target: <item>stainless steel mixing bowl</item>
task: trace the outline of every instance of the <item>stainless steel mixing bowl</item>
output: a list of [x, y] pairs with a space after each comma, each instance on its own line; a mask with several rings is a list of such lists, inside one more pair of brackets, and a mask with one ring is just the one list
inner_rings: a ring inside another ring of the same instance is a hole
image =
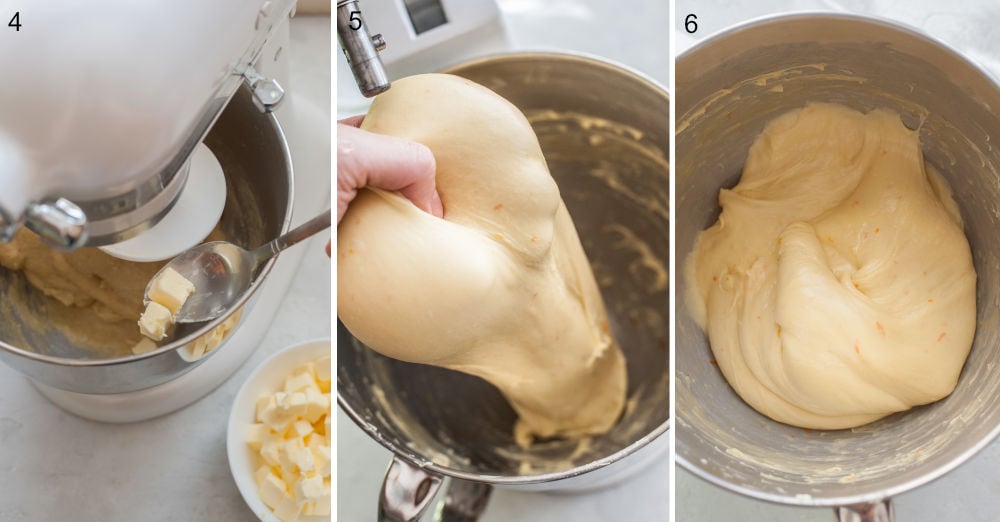
[[470, 519], [482, 506], [489, 484], [538, 484], [542, 488], [564, 488], [566, 479], [595, 471], [638, 451], [659, 437], [665, 447], [668, 419], [668, 119], [669, 107], [667, 91], [644, 76], [597, 59], [574, 55], [531, 53], [488, 57], [460, 65], [445, 71], [469, 78], [496, 91], [521, 109], [532, 122], [547, 161], [582, 240], [609, 311], [611, 327], [627, 358], [630, 406], [614, 429], [582, 445], [574, 441], [552, 440], [519, 449], [512, 436], [515, 413], [496, 389], [479, 378], [443, 369], [386, 359], [363, 345], [338, 323], [338, 403], [365, 432], [398, 456], [387, 477], [382, 503], [384, 520], [412, 519], [401, 507], [428, 500], [427, 487], [445, 475], [453, 477], [449, 510], [463, 510]]
[[949, 180], [963, 216], [978, 275], [978, 325], [973, 348], [954, 393], [946, 399], [851, 430], [811, 431], [776, 423], [752, 410], [734, 393], [714, 364], [706, 337], [692, 319], [684, 302], [686, 278], [677, 277], [676, 370], [677, 461], [697, 475], [727, 489], [761, 499], [791, 504], [825, 506], [858, 505], [842, 511], [846, 517], [889, 507], [883, 500], [945, 474], [989, 443], [1000, 430], [1000, 379], [996, 367], [1000, 357], [997, 327], [1000, 310], [1000, 174], [1000, 150], [992, 145], [991, 136], [1000, 137], [1000, 90], [991, 78], [946, 45], [910, 29], [886, 21], [834, 14], [803, 14], [758, 21], [736, 27], [691, 49], [677, 60], [677, 226], [678, 267], [691, 252], [697, 234], [718, 219], [718, 189], [735, 185], [751, 143], [771, 118], [811, 101], [834, 102], [864, 111], [884, 106], [898, 112], [909, 127], [919, 128], [925, 159]]
[[[39, 383], [63, 390], [86, 394], [106, 394], [121, 393], [153, 387], [182, 375], [226, 347], [224, 343], [205, 357], [191, 357], [188, 347], [201, 338], [206, 338], [231, 315], [252, 305], [251, 296], [270, 271], [273, 259], [262, 268], [249, 292], [221, 317], [211, 322], [178, 326], [174, 340], [152, 352], [141, 355], [112, 358], [96, 358], [91, 350], [73, 343], [54, 328], [39, 328], [32, 325], [45, 324], [41, 293], [30, 286], [22, 275], [0, 268], [0, 295], [9, 296], [15, 284], [30, 304], [27, 313], [37, 317], [31, 320], [23, 316], [24, 308], [5, 312], [2, 317], [16, 317], [13, 321], [0, 322], [0, 359]], [[204, 140], [221, 164], [227, 183], [227, 200], [219, 225], [229, 240], [243, 247], [255, 247], [287, 230], [291, 218], [292, 190], [292, 166], [283, 133], [273, 115], [262, 113], [255, 108], [249, 90], [243, 87], [232, 99]], [[27, 339], [28, 345], [17, 346], [13, 339]], [[4, 301], [0, 306], [9, 307], [12, 303]]]

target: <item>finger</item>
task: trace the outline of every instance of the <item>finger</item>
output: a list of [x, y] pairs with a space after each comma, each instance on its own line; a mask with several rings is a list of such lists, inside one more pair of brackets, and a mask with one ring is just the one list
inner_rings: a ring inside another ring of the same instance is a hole
[[357, 128], [364, 121], [365, 115], [363, 114], [361, 115], [354, 116], [340, 120], [339, 119], [338, 123], [344, 125]]
[[338, 141], [338, 190], [343, 180], [352, 193], [366, 185], [398, 192], [411, 201], [420, 209], [439, 217], [443, 216], [443, 210], [434, 179], [436, 165], [433, 155], [427, 147], [401, 138], [376, 134], [350, 127], [340, 127]]

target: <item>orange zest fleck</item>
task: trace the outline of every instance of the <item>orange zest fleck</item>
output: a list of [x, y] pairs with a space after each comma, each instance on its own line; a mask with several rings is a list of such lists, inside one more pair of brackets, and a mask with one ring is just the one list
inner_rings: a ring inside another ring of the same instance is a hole
[[934, 301], [934, 299], [928, 299], [927, 302], [929, 303], [933, 303]]
[[875, 324], [876, 328], [880, 334], [884, 336], [885, 334], [885, 330], [883, 326], [880, 322], [876, 322]]
[[860, 347], [859, 342], [857, 339], [854, 345], [854, 350], [859, 356], [860, 354]]
[[499, 203], [493, 207], [493, 210], [496, 211], [503, 209], [504, 205], [501, 203]]
[[946, 332], [942, 332], [938, 337], [936, 341], [941, 342], [946, 335]]
[[781, 335], [782, 329], [780, 325], [781, 324], [777, 325], [777, 335], [780, 339]]
[[711, 365], [718, 366], [718, 363], [716, 359], [712, 359], [709, 361]]

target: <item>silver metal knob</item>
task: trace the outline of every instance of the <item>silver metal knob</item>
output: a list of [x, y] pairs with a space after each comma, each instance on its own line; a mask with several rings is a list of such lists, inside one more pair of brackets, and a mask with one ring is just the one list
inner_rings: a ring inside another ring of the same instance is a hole
[[391, 85], [384, 66], [378, 53], [386, 47], [385, 41], [381, 34], [370, 35], [361, 13], [357, 0], [339, 0], [337, 4], [337, 23], [338, 39], [352, 71], [360, 90], [365, 97], [372, 97], [387, 90]]
[[59, 250], [68, 251], [76, 249], [86, 243], [89, 235], [89, 227], [87, 217], [79, 206], [64, 198], [60, 198], [54, 201], [44, 202], [36, 202], [29, 204], [25, 211], [25, 226], [37, 234], [50, 246]]
[[380, 51], [384, 50], [387, 46], [383, 36], [381, 34], [377, 34], [371, 37], [374, 48], [375, 46], [376, 51]]
[[262, 112], [268, 113], [277, 109], [284, 97], [285, 91], [276, 80], [267, 78], [259, 74], [253, 67], [248, 65], [243, 73], [244, 80], [252, 90], [252, 97], [254, 105]]
[[13, 219], [9, 212], [2, 207], [0, 207], [0, 242], [10, 242], [21, 225], [20, 221]]

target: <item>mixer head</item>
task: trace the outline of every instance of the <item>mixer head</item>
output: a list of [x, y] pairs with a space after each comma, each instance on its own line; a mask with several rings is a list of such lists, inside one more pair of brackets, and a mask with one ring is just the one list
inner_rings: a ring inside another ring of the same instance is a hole
[[254, 105], [263, 112], [275, 109], [284, 95], [279, 84], [260, 75], [254, 68], [274, 30], [294, 9], [294, 0], [223, 0], [208, 2], [189, 0], [128, 8], [113, 0], [88, 2], [56, 1], [32, 7], [36, 27], [46, 29], [0, 35], [0, 64], [19, 72], [0, 93], [0, 187], [0, 241], [9, 241], [21, 226], [33, 230], [55, 249], [70, 250], [85, 246], [103, 247], [114, 256], [143, 261], [169, 258], [202, 241], [217, 223], [225, 202], [225, 180], [217, 163], [201, 142], [238, 88], [245, 84], [253, 93]]

